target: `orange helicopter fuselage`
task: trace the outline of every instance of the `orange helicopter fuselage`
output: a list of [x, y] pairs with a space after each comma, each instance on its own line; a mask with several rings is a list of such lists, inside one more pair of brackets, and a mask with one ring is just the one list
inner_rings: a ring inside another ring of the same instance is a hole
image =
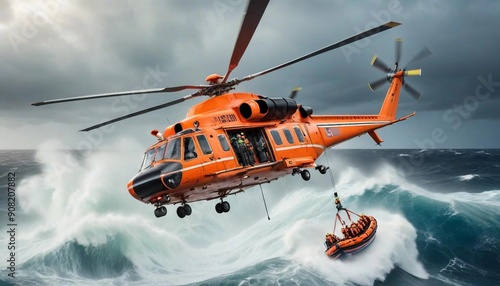
[[401, 71], [393, 78], [379, 114], [369, 115], [312, 115], [312, 109], [297, 104], [293, 99], [283, 98], [269, 98], [250, 93], [228, 93], [213, 97], [192, 107], [188, 112], [185, 119], [166, 128], [158, 142], [146, 150], [141, 171], [128, 184], [128, 190], [133, 197], [143, 202], [157, 205], [183, 203], [222, 198], [259, 184], [266, 183], [305, 168], [316, 167], [315, 161], [328, 148], [357, 136], [368, 133], [378, 145], [382, 142], [374, 130], [405, 119], [414, 114], [395, 120], [402, 80]]
[[[195, 97], [206, 96], [211, 98], [192, 107], [188, 112], [186, 118], [160, 132], [156, 129], [150, 132], [159, 140], [146, 150], [143, 162], [139, 172], [127, 185], [129, 193], [140, 202], [153, 204], [156, 208], [154, 213], [157, 218], [167, 215], [165, 204], [182, 204], [177, 209], [177, 215], [181, 218], [191, 215], [192, 210], [188, 203], [202, 200], [221, 199], [214, 208], [219, 213], [228, 212], [231, 206], [223, 198], [259, 184], [270, 182], [286, 175], [299, 173], [305, 181], [310, 179], [308, 168], [315, 167], [320, 173], [326, 174], [328, 167], [314, 163], [328, 148], [357, 136], [367, 133], [379, 145], [382, 141], [375, 130], [406, 119], [415, 113], [399, 119], [395, 118], [401, 87], [405, 75], [420, 75], [420, 70], [405, 71], [398, 68], [402, 40], [396, 40], [396, 64], [392, 70], [375, 56], [372, 60], [372, 65], [384, 71], [391, 84], [379, 113], [370, 115], [312, 115], [312, 108], [297, 104], [294, 99], [297, 90], [292, 91], [289, 98], [269, 98], [251, 93], [230, 92], [239, 84], [276, 71], [319, 55], [345, 46], [398, 26], [399, 22], [389, 21], [297, 58], [243, 77], [229, 80], [230, 75], [240, 62], [267, 7], [269, 0], [249, 0], [239, 33], [225, 75], [212, 74], [207, 77], [205, 85], [184, 85], [90, 95], [49, 100], [31, 103], [35, 106], [93, 99], [144, 94], [175, 92], [189, 90], [196, 90], [180, 98], [123, 115], [80, 130], [86, 132], [130, 118], [171, 106]], [[384, 83], [384, 78], [369, 85], [372, 90]], [[406, 85], [416, 99], [420, 96], [418, 92]], [[431, 53], [427, 50], [419, 54], [418, 59]]]

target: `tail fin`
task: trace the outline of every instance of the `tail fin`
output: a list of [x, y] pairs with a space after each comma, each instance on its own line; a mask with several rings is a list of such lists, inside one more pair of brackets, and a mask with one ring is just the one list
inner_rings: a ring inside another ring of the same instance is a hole
[[[372, 58], [371, 65], [387, 74], [384, 78], [374, 81], [369, 84], [370, 89], [373, 91], [384, 84], [387, 79], [391, 84], [385, 98], [378, 116], [380, 119], [387, 120], [395, 120], [401, 88], [403, 85], [403, 80], [405, 76], [421, 76], [421, 69], [410, 70], [406, 70], [406, 68], [399, 69], [398, 67], [401, 57], [402, 39], [396, 39], [396, 56], [394, 68], [388, 66], [376, 55]], [[429, 56], [431, 53], [428, 48], [425, 48], [410, 60], [409, 64]], [[405, 83], [404, 87], [409, 93], [413, 97], [418, 101], [421, 95], [421, 93], [412, 87]]]
[[378, 116], [382, 119], [394, 120], [396, 118], [396, 114], [399, 100], [402, 83], [402, 73], [401, 71], [393, 75], [392, 79], [391, 84], [386, 95]]

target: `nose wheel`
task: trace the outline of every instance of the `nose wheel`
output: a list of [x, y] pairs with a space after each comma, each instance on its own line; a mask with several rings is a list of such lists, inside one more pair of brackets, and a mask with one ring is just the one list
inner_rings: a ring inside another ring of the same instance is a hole
[[224, 212], [225, 213], [229, 212], [230, 208], [230, 204], [226, 201], [222, 201], [222, 199], [221, 198], [221, 202], [216, 204], [215, 207], [216, 212], [220, 214]]
[[165, 206], [159, 206], [161, 207], [157, 207], [154, 211], [155, 216], [158, 218], [165, 216], [167, 214], [167, 210]]

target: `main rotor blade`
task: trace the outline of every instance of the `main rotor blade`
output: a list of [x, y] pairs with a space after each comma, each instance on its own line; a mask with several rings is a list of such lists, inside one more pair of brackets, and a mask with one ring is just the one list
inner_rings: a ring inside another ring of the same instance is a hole
[[421, 51], [414, 56], [406, 65], [407, 66], [409, 66], [415, 62], [416, 62], [425, 58], [431, 55], [432, 54], [428, 48], [426, 47], [424, 47]]
[[174, 92], [183, 90], [188, 89], [203, 89], [211, 86], [208, 85], [197, 85], [199, 86], [191, 85], [186, 85], [182, 86], [179, 86], [162, 88], [130, 91], [109, 93], [82, 96], [78, 97], [58, 99], [50, 100], [39, 102], [32, 103], [33, 106], [38, 106], [58, 103], [75, 101], [88, 100], [102, 98], [122, 96], [128, 95], [141, 94], [155, 93], [170, 92]]
[[415, 98], [418, 102], [421, 96], [421, 93], [414, 88], [410, 85], [406, 83], [404, 85], [405, 90], [414, 98]]
[[376, 55], [372, 58], [371, 65], [372, 65], [377, 68], [387, 73], [391, 71], [391, 70], [383, 61], [379, 59], [377, 55]]
[[395, 61], [398, 66], [399, 64], [401, 59], [402, 51], [402, 40], [401, 38], [397, 38], [395, 42]]
[[369, 83], [369, 87], [372, 91], [373, 92], [381, 86], [387, 82], [387, 78], [385, 77], [383, 78], [382, 78], [373, 82]]
[[248, 76], [247, 76], [237, 82], [247, 81], [259, 76], [264, 75], [269, 73], [291, 65], [310, 58], [326, 52], [346, 45], [362, 39], [384, 31], [400, 25], [400, 23], [391, 21], [382, 25], [360, 33], [336, 43], [335, 43], [323, 48], [308, 54], [290, 61], [268, 69]]
[[221, 83], [225, 83], [233, 69], [237, 67], [260, 21], [269, 2], [269, 0], [250, 0], [247, 7], [245, 16], [243, 20], [237, 40], [234, 47], [233, 52], [229, 65], [228, 70]]
[[186, 100], [200, 95], [200, 91], [195, 93], [191, 94], [175, 100], [159, 105], [135, 112], [107, 121], [98, 124], [84, 129], [80, 130], [80, 132], [84, 132], [99, 128], [125, 119], [133, 117], [153, 111], [160, 109], [180, 103]]
[[298, 92], [303, 88], [299, 87], [297, 87], [293, 89], [289, 97], [290, 99], [294, 99], [297, 96]]
[[404, 73], [405, 76], [421, 76], [421, 69], [416, 69], [412, 70], [406, 70]]

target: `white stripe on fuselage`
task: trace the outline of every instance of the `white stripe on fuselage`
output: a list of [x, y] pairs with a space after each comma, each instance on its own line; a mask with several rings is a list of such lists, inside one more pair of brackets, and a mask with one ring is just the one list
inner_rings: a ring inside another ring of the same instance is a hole
[[327, 123], [319, 124], [316, 126], [323, 128], [342, 127], [358, 126], [375, 125], [381, 125], [389, 123], [390, 121], [370, 121], [366, 122], [347, 122]]
[[[234, 157], [227, 157], [225, 158], [221, 158], [213, 161], [201, 163], [201, 164], [196, 165], [189, 167], [184, 168], [179, 171], [186, 171], [194, 169], [208, 165], [216, 163], [225, 161], [229, 161], [234, 160]], [[165, 175], [167, 175], [166, 173]]]
[[279, 151], [280, 151], [296, 149], [307, 148], [317, 148], [322, 150], [326, 149], [325, 146], [317, 144], [306, 144], [302, 145], [299, 145], [283, 147], [279, 147], [274, 150]]

